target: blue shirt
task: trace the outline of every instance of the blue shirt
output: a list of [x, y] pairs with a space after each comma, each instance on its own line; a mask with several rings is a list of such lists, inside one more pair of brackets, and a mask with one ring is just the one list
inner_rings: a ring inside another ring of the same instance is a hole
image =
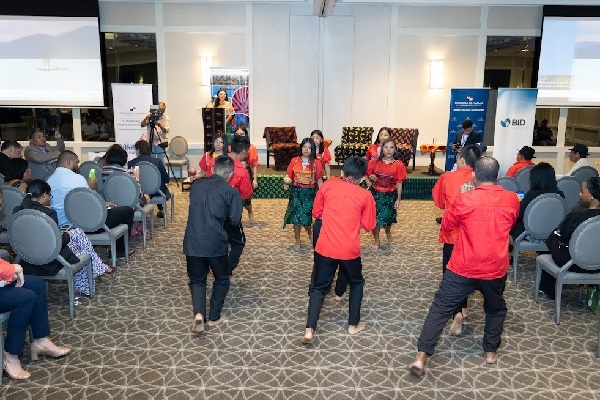
[[57, 212], [59, 226], [68, 225], [71, 223], [67, 218], [64, 211], [64, 200], [67, 194], [73, 189], [80, 187], [88, 187], [87, 180], [82, 176], [74, 172], [67, 168], [62, 167], [58, 167], [46, 181], [50, 185], [52, 196], [50, 207]]

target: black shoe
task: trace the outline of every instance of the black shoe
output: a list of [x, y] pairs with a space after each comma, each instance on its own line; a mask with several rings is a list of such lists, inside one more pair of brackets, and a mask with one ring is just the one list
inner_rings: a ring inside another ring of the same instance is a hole
[[164, 214], [163, 210], [159, 210], [157, 213], [157, 218], [164, 218]]
[[442, 217], [438, 217], [437, 219], [436, 217], [436, 222], [439, 224], [441, 224], [442, 220]]

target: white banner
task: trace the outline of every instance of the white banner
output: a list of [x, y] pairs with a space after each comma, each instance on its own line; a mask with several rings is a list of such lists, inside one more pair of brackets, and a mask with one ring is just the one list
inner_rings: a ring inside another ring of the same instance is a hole
[[531, 146], [533, 139], [533, 130], [535, 118], [537, 93], [537, 89], [518, 89], [499, 89], [498, 93], [495, 123], [494, 146], [493, 157], [500, 163], [500, 169], [499, 176], [504, 176], [508, 168], [516, 161], [516, 157], [518, 150], [525, 146]]
[[152, 103], [152, 85], [148, 84], [131, 84], [111, 83], [113, 102], [115, 138], [116, 143], [121, 144], [128, 153], [130, 159], [135, 158], [135, 152], [134, 143], [147, 133], [147, 128], [143, 128], [139, 125], [149, 110]]

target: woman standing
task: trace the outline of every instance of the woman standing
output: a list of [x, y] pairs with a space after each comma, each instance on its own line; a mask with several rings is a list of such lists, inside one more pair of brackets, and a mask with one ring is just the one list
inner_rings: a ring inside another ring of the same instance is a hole
[[200, 161], [199, 166], [202, 172], [200, 172], [198, 177], [208, 177], [212, 176], [212, 170], [216, 158], [221, 155], [227, 155], [228, 149], [228, 141], [226, 135], [220, 134], [213, 139], [212, 148], [205, 152]]
[[391, 129], [386, 127], [382, 127], [379, 131], [376, 139], [374, 143], [370, 145], [367, 151], [366, 156], [367, 161], [370, 161], [371, 159], [379, 157], [381, 153], [381, 145], [383, 141], [388, 139], [391, 137], [390, 133]]
[[373, 247], [377, 250], [380, 246], [380, 240], [379, 231], [382, 226], [385, 230], [388, 244], [392, 243], [391, 228], [391, 224], [396, 222], [397, 210], [400, 204], [402, 185], [407, 176], [406, 169], [402, 161], [393, 159], [396, 149], [395, 142], [391, 139], [384, 139], [381, 143], [381, 152], [378, 158], [374, 158], [369, 162], [367, 172], [368, 179], [371, 185], [370, 189], [374, 197], [376, 205], [377, 225], [373, 231], [375, 242]]
[[327, 178], [331, 177], [329, 162], [333, 159], [328, 148], [331, 141], [325, 142], [323, 134], [320, 130], [313, 130], [311, 133], [311, 138], [315, 143], [316, 148], [317, 152], [316, 157], [322, 164], [326, 174]]
[[233, 137], [232, 120], [233, 120], [234, 110], [231, 103], [229, 101], [227, 93], [224, 88], [220, 88], [214, 101], [212, 105], [213, 108], [221, 108], [225, 109], [226, 113], [226, 133], [228, 137], [229, 141], [231, 141]]
[[284, 179], [284, 189], [288, 189], [291, 183], [290, 196], [284, 220], [284, 229], [287, 224], [292, 224], [294, 228], [295, 241], [294, 250], [299, 251], [301, 244], [300, 236], [301, 234], [301, 226], [305, 228], [310, 239], [312, 239], [312, 208], [317, 189], [315, 185], [319, 187], [323, 184], [322, 178], [323, 172], [323, 168], [321, 162], [316, 159], [316, 147], [314, 141], [309, 138], [304, 138], [301, 143], [301, 156], [295, 157], [288, 166], [287, 171], [287, 175]]
[[[257, 168], [259, 164], [258, 159], [258, 154], [255, 146], [251, 142], [248, 150], [246, 159], [243, 163], [249, 174], [253, 189], [256, 189], [258, 186], [258, 179]], [[252, 206], [251, 198], [243, 200], [243, 206], [248, 212], [249, 223], [252, 224], [255, 222], [254, 217]], [[244, 124], [241, 124], [235, 128], [235, 136], [241, 136], [245, 137], [249, 139], [248, 132]]]

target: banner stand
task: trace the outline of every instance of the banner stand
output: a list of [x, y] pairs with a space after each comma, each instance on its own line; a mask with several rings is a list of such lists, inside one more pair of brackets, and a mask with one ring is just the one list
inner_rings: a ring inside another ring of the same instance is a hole
[[134, 84], [112, 83], [111, 85], [113, 100], [115, 143], [121, 144], [128, 154], [130, 160], [136, 157], [135, 142], [147, 136], [147, 128], [140, 125], [153, 103], [152, 90], [152, 85], [148, 84]]

